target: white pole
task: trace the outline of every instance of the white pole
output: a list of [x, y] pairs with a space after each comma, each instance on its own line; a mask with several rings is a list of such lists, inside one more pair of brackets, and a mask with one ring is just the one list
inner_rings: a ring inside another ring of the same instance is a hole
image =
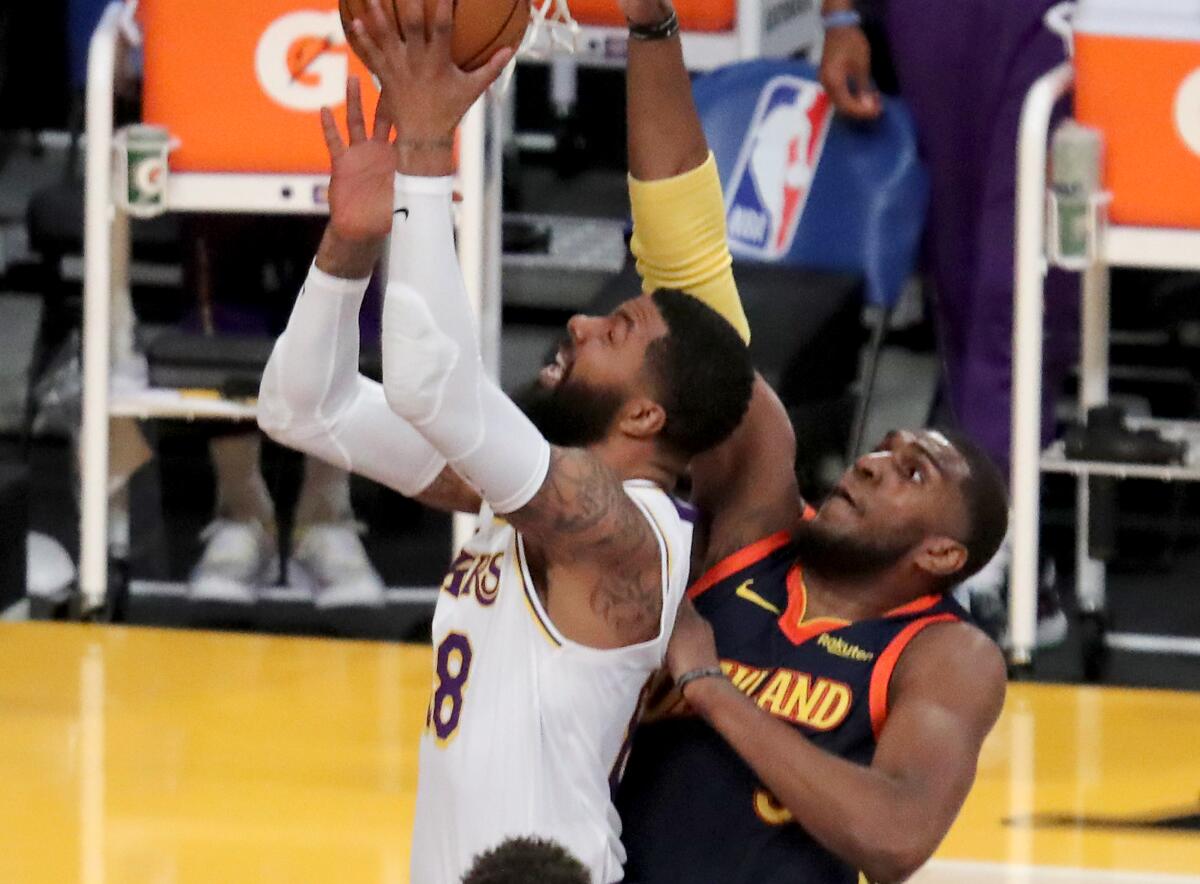
[[[1109, 382], [1110, 283], [1108, 266], [1103, 255], [1103, 243], [1098, 243], [1095, 257], [1082, 276], [1082, 299], [1079, 407], [1079, 420], [1085, 420], [1090, 409], [1107, 403]], [[1090, 499], [1089, 478], [1081, 474], [1077, 479], [1076, 542], [1076, 586], [1080, 610], [1087, 612], [1103, 611], [1105, 605], [1106, 589], [1106, 563], [1091, 556], [1089, 539]]]
[[1066, 62], [1040, 78], [1028, 92], [1022, 113], [1018, 147], [1016, 241], [1014, 301], [1011, 478], [1013, 544], [1009, 620], [1012, 662], [1020, 666], [1030, 662], [1035, 641], [1040, 479], [1040, 438], [1045, 260], [1045, 220], [1047, 137], [1054, 105], [1073, 83], [1073, 68]]
[[80, 441], [80, 543], [79, 584], [84, 612], [94, 611], [103, 605], [107, 587], [107, 511], [109, 367], [111, 255], [113, 98], [116, 55], [120, 40], [119, 23], [122, 5], [116, 1], [107, 7], [89, 45], [86, 115], [87, 144], [85, 173], [84, 282], [82, 357], [82, 415]]
[[761, 0], [737, 0], [736, 21], [736, 28], [738, 52], [738, 58], [744, 60], [757, 58], [762, 55], [763, 31], [763, 21]]

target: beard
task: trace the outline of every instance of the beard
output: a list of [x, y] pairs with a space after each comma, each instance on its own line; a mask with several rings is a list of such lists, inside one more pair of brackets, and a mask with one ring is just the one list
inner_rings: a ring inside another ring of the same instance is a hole
[[860, 579], [879, 575], [893, 566], [916, 545], [920, 538], [905, 536], [917, 532], [894, 533], [869, 539], [833, 531], [816, 521], [807, 521], [794, 529], [792, 538], [799, 561], [804, 568], [825, 577], [841, 579]]
[[551, 444], [562, 447], [585, 447], [600, 442], [607, 436], [623, 399], [617, 391], [596, 387], [566, 378], [554, 387], [546, 387], [535, 380], [517, 390], [511, 398]]

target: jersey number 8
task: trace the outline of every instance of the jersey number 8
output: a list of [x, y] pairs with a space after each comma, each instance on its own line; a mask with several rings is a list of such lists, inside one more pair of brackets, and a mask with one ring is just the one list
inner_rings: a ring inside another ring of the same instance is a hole
[[436, 654], [434, 691], [427, 714], [426, 726], [432, 730], [439, 743], [447, 743], [452, 739], [459, 725], [464, 694], [468, 679], [473, 653], [468, 637], [464, 633], [450, 632], [439, 645]]

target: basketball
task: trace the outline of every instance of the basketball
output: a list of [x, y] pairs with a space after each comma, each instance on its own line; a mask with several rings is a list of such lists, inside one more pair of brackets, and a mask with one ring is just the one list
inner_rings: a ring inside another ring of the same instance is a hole
[[[530, 0], [455, 0], [452, 45], [452, 56], [456, 64], [465, 70], [473, 70], [484, 64], [498, 50], [507, 46], [516, 49], [524, 36], [530, 17]], [[354, 17], [365, 18], [370, 10], [368, 0], [339, 0], [339, 10], [343, 27], [352, 45], [356, 42], [350, 25]], [[396, 0], [382, 0], [386, 11], [389, 6], [399, 22], [401, 15], [400, 3]], [[427, 22], [434, 14], [438, 0], [424, 0]]]

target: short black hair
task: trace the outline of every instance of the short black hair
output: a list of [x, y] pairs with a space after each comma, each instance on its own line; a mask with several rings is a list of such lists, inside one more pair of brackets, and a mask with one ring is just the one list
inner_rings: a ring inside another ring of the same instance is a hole
[[519, 837], [510, 839], [476, 857], [471, 868], [462, 879], [462, 884], [590, 884], [589, 873], [582, 863], [556, 842], [536, 837]]
[[1004, 540], [1008, 526], [1008, 495], [1005, 480], [992, 458], [971, 438], [960, 432], [942, 430], [943, 434], [964, 459], [970, 473], [960, 484], [968, 521], [965, 537], [959, 539], [968, 551], [967, 563], [951, 578], [956, 585], [970, 578], [986, 565], [994, 556]]
[[740, 422], [750, 403], [754, 374], [748, 348], [734, 327], [718, 313], [697, 298], [674, 289], [659, 288], [651, 295], [668, 329], [668, 334], [652, 342], [647, 349], [646, 360], [654, 377], [667, 419], [660, 438], [669, 447], [689, 457], [707, 450], [728, 438]]

